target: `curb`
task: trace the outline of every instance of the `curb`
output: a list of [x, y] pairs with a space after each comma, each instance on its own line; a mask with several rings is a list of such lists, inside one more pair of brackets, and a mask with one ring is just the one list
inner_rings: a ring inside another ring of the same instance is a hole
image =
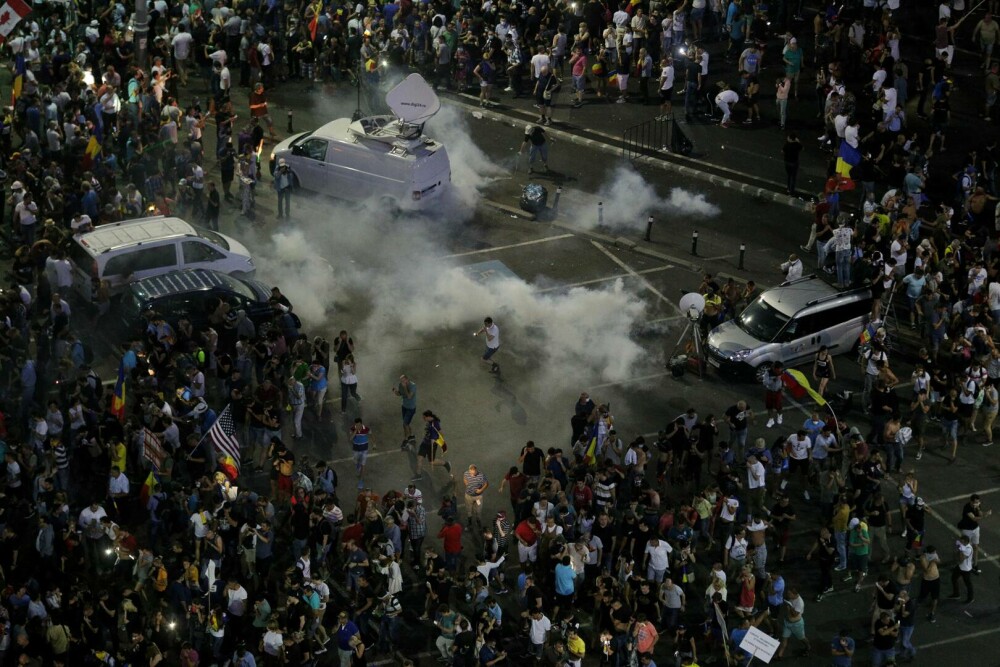
[[[729, 189], [761, 200], [783, 205], [804, 212], [808, 210], [808, 203], [798, 198], [704, 171], [674, 161], [665, 153], [662, 157], [642, 156], [634, 161], [652, 167], [705, 181], [711, 184]], [[622, 148], [607, 141], [599, 141], [578, 135], [568, 130], [547, 126], [546, 131], [563, 140], [578, 145], [620, 155]], [[442, 97], [443, 101], [460, 108], [477, 119], [484, 119], [509, 124], [516, 128], [521, 122], [510, 114], [476, 107], [451, 97]]]

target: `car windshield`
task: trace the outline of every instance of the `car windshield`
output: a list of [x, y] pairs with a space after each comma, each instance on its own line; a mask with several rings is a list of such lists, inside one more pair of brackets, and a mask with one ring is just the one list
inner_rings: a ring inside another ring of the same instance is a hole
[[219, 278], [234, 292], [252, 301], [257, 301], [259, 298], [250, 286], [242, 281], [227, 275], [220, 275]]
[[300, 135], [293, 140], [290, 145], [294, 146], [299, 144], [312, 135], [314, 131], [309, 131]]
[[228, 241], [220, 234], [216, 232], [202, 228], [198, 229], [198, 233], [201, 238], [208, 240], [215, 245], [228, 251], [230, 248]]
[[739, 316], [738, 321], [739, 327], [758, 340], [765, 342], [771, 342], [788, 322], [790, 318], [767, 303], [761, 296], [754, 301]]

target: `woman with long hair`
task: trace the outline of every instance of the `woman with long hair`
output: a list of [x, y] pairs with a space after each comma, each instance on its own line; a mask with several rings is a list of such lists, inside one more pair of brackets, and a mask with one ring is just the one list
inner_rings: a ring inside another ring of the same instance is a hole
[[422, 413], [425, 426], [425, 432], [417, 452], [415, 480], [422, 478], [422, 464], [425, 459], [430, 466], [443, 466], [450, 475], [451, 471], [451, 463], [444, 459], [444, 455], [447, 451], [447, 444], [442, 433], [440, 420], [431, 410], [427, 410]]

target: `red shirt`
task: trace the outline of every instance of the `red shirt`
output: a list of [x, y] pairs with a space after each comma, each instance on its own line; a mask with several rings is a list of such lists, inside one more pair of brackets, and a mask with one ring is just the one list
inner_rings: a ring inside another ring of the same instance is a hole
[[526, 486], [527, 482], [527, 478], [523, 473], [519, 472], [515, 475], [507, 474], [504, 478], [508, 484], [510, 489], [510, 495], [513, 500], [519, 499], [522, 492]]
[[530, 547], [536, 543], [538, 536], [535, 530], [540, 529], [540, 525], [536, 522], [529, 519], [525, 519], [519, 523], [515, 529], [515, 534], [525, 545]]
[[592, 502], [593, 493], [589, 487], [585, 486], [574, 485], [572, 492], [573, 496], [574, 507], [578, 510], [582, 508], [589, 508]]
[[439, 532], [438, 537], [442, 539], [445, 553], [452, 554], [461, 552], [462, 548], [461, 540], [463, 530], [460, 523], [455, 522], [449, 525], [447, 523]]

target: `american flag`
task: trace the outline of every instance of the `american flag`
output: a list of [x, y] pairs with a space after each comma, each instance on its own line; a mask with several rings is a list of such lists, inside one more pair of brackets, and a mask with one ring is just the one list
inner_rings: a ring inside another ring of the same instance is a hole
[[166, 457], [166, 453], [160, 439], [153, 431], [148, 428], [144, 428], [143, 451], [142, 451], [144, 459], [148, 461], [154, 471], [159, 471], [162, 467]]
[[232, 459], [238, 471], [240, 466], [240, 445], [235, 436], [235, 429], [231, 411], [231, 406], [227, 405], [208, 431], [207, 436], [217, 452]]

